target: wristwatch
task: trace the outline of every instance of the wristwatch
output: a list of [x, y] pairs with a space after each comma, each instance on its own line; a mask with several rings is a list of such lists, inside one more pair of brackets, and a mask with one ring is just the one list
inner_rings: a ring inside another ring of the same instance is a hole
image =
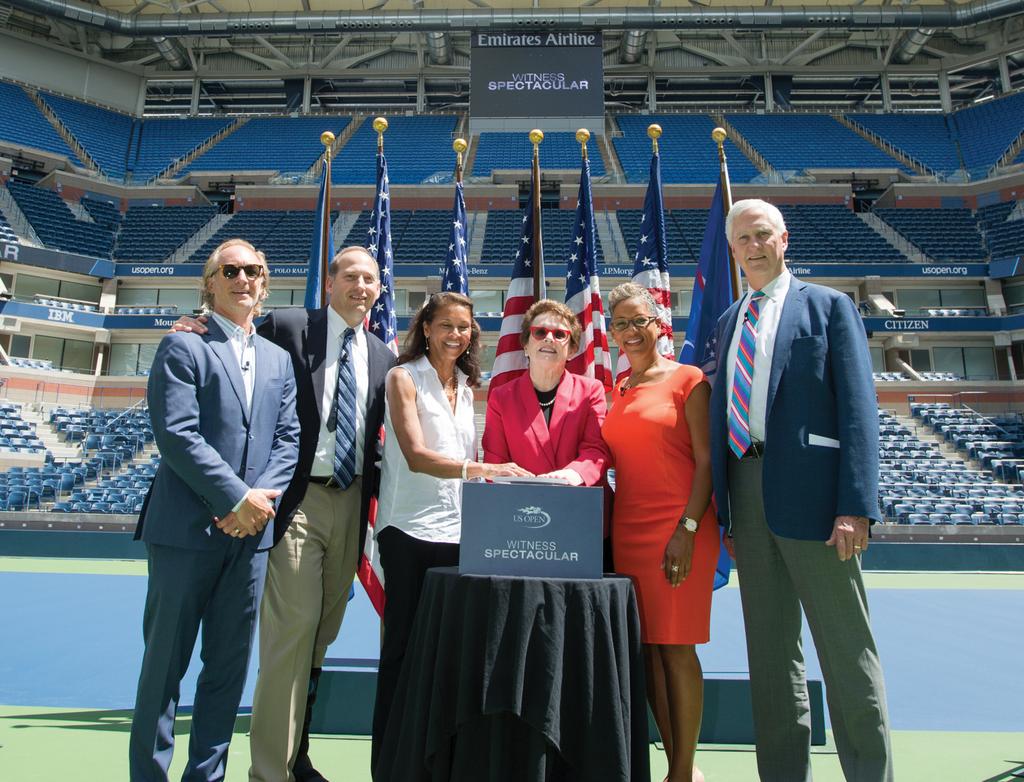
[[695, 533], [697, 532], [699, 525], [698, 521], [689, 517], [685, 517], [679, 521], [679, 525], [685, 528], [688, 532]]

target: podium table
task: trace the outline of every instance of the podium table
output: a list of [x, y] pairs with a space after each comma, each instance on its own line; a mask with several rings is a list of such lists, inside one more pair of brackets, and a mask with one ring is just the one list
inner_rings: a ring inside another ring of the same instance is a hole
[[537, 782], [547, 780], [648, 782], [650, 778], [647, 713], [640, 628], [635, 595], [630, 579], [613, 575], [600, 580], [579, 580], [459, 575], [456, 568], [438, 568], [428, 571], [385, 736], [375, 782], [401, 782], [462, 780], [476, 782]]

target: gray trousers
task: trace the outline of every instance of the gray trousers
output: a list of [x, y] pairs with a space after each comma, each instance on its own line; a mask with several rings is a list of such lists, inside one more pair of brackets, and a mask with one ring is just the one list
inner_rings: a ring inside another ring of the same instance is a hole
[[[775, 536], [766, 523], [762, 500], [762, 459], [739, 461], [729, 454], [729, 494], [750, 669], [759, 776], [762, 782], [810, 782], [810, 714], [801, 637], [801, 605], [806, 615], [823, 673], [832, 728], [844, 776], [850, 782], [892, 782], [893, 772], [884, 680], [871, 628], [859, 557], [841, 563], [835, 549], [819, 541], [797, 540]], [[794, 498], [794, 512], [799, 513], [799, 498]]]

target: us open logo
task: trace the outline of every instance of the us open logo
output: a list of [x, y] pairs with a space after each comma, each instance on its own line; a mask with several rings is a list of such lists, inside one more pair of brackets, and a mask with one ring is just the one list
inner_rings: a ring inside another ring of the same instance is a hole
[[548, 525], [551, 521], [550, 515], [541, 508], [536, 506], [529, 506], [519, 509], [512, 514], [512, 521], [530, 529], [539, 529]]

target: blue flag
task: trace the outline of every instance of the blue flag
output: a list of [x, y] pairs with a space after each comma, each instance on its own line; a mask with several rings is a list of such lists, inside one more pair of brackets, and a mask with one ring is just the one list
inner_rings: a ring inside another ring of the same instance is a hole
[[386, 159], [381, 149], [377, 156], [377, 168], [375, 206], [370, 216], [370, 226], [368, 230], [367, 249], [377, 261], [380, 270], [381, 292], [369, 316], [369, 330], [397, 354], [397, 321], [394, 307], [392, 238], [390, 228], [391, 218], [388, 171]]
[[[711, 380], [718, 366], [718, 346], [715, 342], [716, 325], [721, 315], [735, 301], [729, 263], [729, 252], [725, 232], [726, 213], [721, 180], [714, 192], [694, 281], [690, 312], [685, 341], [679, 356], [679, 363], [699, 366]], [[728, 583], [731, 569], [731, 560], [723, 544], [720, 548], [720, 555], [716, 569], [714, 589], [720, 588]], [[720, 528], [720, 535], [724, 533], [724, 528]]]
[[442, 278], [441, 290], [445, 292], [453, 292], [468, 296], [467, 243], [467, 219], [463, 188], [463, 182], [457, 181], [455, 187], [455, 197], [452, 213], [452, 224], [450, 232], [447, 256]]
[[725, 211], [722, 187], [720, 182], [714, 193], [694, 281], [690, 312], [685, 341], [679, 356], [679, 362], [700, 367], [710, 379], [715, 373], [717, 366], [717, 346], [714, 341], [717, 322], [722, 314], [735, 300], [730, 270], [728, 245], [725, 234]]
[[334, 248], [330, 216], [328, 170], [326, 164], [323, 169], [316, 211], [316, 226], [314, 231], [308, 264], [307, 281], [304, 304], [307, 309], [317, 309], [321, 307], [321, 289], [325, 282], [322, 278], [323, 271], [334, 256]]

